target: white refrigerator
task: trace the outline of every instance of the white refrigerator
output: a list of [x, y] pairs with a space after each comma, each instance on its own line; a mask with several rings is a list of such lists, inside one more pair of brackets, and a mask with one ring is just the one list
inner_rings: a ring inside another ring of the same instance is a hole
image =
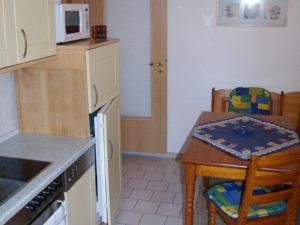
[[119, 97], [116, 97], [102, 107], [94, 119], [94, 123], [96, 143], [96, 162], [97, 184], [97, 205], [96, 207], [99, 220], [107, 224], [111, 225], [118, 212], [120, 204], [122, 191], [121, 188], [121, 155], [120, 122]]

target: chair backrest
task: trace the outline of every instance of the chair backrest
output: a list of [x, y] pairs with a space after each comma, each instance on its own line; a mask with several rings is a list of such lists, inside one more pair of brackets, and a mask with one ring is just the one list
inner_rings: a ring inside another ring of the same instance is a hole
[[239, 87], [234, 89], [230, 92], [229, 101], [229, 106], [228, 111], [230, 112], [234, 112], [244, 114], [255, 114], [270, 115], [271, 113], [271, 105], [272, 107], [271, 98], [271, 93], [267, 90], [263, 88], [247, 87]]
[[[285, 212], [276, 216], [275, 224], [284, 224], [293, 214], [292, 210], [294, 210], [298, 201], [300, 191], [299, 187], [300, 183], [300, 153], [287, 151], [285, 152], [279, 153], [259, 158], [255, 157], [252, 158], [247, 172], [245, 188], [239, 213], [238, 224], [244, 224], [247, 220], [247, 216], [250, 206], [254, 204], [264, 204], [273, 203], [281, 201], [285, 201], [287, 205]], [[255, 187], [270, 187], [289, 183], [283, 187], [286, 187], [272, 192], [264, 194], [254, 195], [253, 191]], [[270, 222], [265, 224], [271, 224]]]
[[228, 101], [229, 94], [231, 91], [231, 89], [221, 89], [217, 90], [214, 88], [212, 88], [211, 99], [211, 111], [214, 112], [226, 112], [228, 107], [227, 105]]
[[283, 103], [283, 115], [290, 118], [296, 123], [298, 123], [299, 119], [300, 109], [300, 92], [290, 92], [284, 94]]
[[297, 123], [296, 130], [299, 137], [300, 137], [300, 105], [299, 108], [298, 119]]
[[[232, 90], [230, 89], [220, 89], [216, 90], [215, 88], [212, 88], [211, 99], [211, 111], [214, 112], [228, 112], [229, 102], [229, 95]], [[271, 114], [274, 115], [282, 115], [283, 101], [283, 97], [284, 93], [282, 91], [281, 93], [271, 92]]]
[[282, 91], [279, 93], [275, 92], [271, 92], [271, 100], [272, 98], [271, 106], [272, 104], [271, 108], [272, 108], [271, 114], [274, 115], [278, 116], [282, 116], [283, 112], [283, 106], [284, 92]]

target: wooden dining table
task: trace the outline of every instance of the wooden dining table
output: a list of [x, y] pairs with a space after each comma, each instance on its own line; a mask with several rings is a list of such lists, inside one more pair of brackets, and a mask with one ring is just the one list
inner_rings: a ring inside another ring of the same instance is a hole
[[[202, 112], [185, 142], [182, 149], [182, 157], [181, 161], [184, 165], [185, 169], [185, 181], [186, 189], [184, 223], [186, 225], [193, 225], [195, 189], [195, 185], [197, 176], [229, 179], [236, 180], [245, 180], [245, 176], [249, 161], [247, 160], [242, 160], [227, 153], [223, 152], [208, 144], [193, 137], [194, 130], [197, 125], [232, 118], [238, 116], [238, 114], [230, 113]], [[296, 126], [292, 121], [292, 120], [286, 117], [276, 116], [265, 116], [257, 115], [254, 117], [291, 129], [295, 130]], [[295, 151], [300, 154], [300, 145], [298, 144], [284, 150], [287, 151]], [[297, 209], [294, 209], [295, 214], [293, 220], [289, 224], [296, 224], [295, 220]]]

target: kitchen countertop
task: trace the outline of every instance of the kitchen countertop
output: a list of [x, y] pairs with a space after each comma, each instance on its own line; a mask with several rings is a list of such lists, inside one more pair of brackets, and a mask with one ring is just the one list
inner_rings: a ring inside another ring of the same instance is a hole
[[2, 225], [10, 219], [34, 197], [48, 185], [52, 181], [58, 176], [91, 147], [96, 141], [92, 138], [78, 138], [55, 136], [36, 134], [23, 134], [21, 133], [1, 143], [0, 144], [0, 156], [36, 160], [52, 162], [51, 164], [35, 177], [18, 192], [2, 205], [0, 207], [0, 225]]
[[109, 39], [100, 41], [96, 41], [92, 39], [88, 39], [86, 40], [82, 40], [66, 43], [61, 45], [57, 45], [57, 49], [60, 50], [88, 50], [96, 48], [101, 47], [112, 44], [117, 43], [121, 40], [117, 39]]

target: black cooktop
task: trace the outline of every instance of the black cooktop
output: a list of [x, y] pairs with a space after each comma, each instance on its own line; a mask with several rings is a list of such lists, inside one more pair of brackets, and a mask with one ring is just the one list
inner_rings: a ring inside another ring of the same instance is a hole
[[4, 157], [0, 157], [0, 206], [10, 197], [18, 191], [27, 183], [34, 177], [50, 164], [49, 162], [37, 161], [33, 160], [29, 160], [14, 158]]

